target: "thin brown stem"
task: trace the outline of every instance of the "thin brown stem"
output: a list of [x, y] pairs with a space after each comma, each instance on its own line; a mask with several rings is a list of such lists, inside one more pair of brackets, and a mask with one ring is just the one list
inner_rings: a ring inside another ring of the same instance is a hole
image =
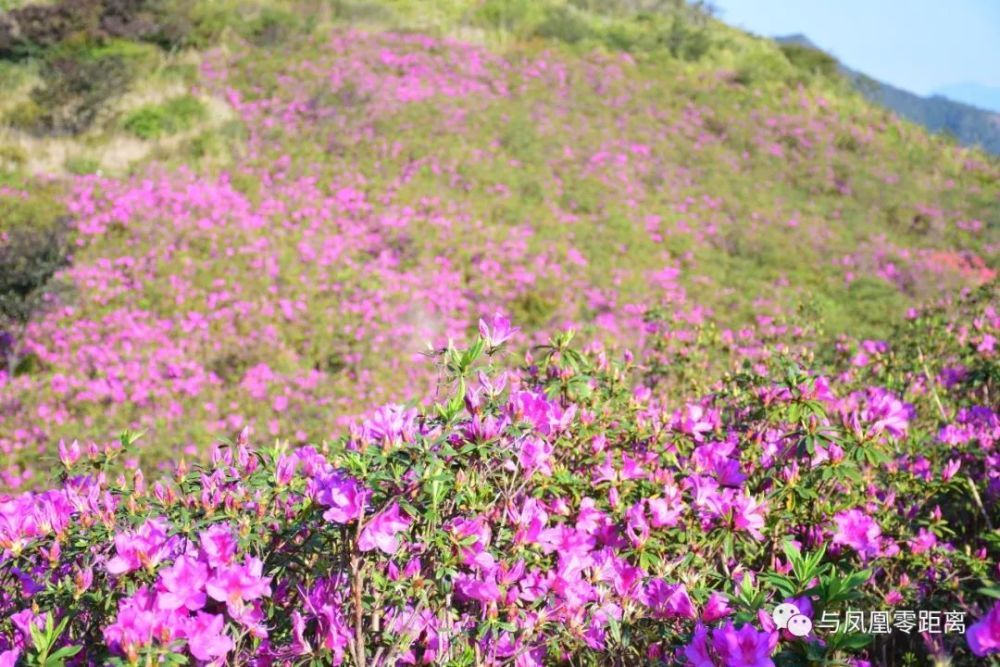
[[363, 574], [362, 569], [363, 563], [358, 546], [364, 520], [359, 518], [356, 525], [355, 538], [351, 556], [350, 564], [352, 576], [352, 593], [355, 616], [355, 629], [354, 654], [355, 662], [357, 667], [366, 667], [364, 630], [363, 626], [364, 616], [362, 601]]
[[966, 480], [971, 491], [974, 500], [985, 520], [991, 532], [994, 529], [989, 514], [986, 510], [977, 489], [975, 484], [971, 478], [967, 477]]
[[932, 377], [926, 362], [922, 349], [918, 346], [918, 358], [920, 362], [930, 389], [933, 398], [935, 402], [942, 420], [948, 421], [948, 417], [937, 390], [937, 384], [936, 379]]

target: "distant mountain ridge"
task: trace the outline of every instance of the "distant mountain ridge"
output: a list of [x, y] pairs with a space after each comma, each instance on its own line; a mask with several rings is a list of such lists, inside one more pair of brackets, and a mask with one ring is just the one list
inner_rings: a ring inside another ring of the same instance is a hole
[[934, 91], [933, 95], [940, 95], [953, 101], [957, 101], [977, 108], [1000, 113], [1000, 87], [989, 86], [968, 82], [962, 82], [943, 86]]
[[[848, 67], [838, 61], [840, 71], [867, 100], [890, 109], [906, 119], [919, 124], [934, 132], [948, 132], [964, 145], [978, 146], [995, 155], [1000, 155], [1000, 113], [976, 107], [935, 94], [929, 97], [924, 97], [877, 80], [863, 73]], [[774, 38], [780, 44], [791, 44], [820, 51], [824, 51], [802, 33]]]

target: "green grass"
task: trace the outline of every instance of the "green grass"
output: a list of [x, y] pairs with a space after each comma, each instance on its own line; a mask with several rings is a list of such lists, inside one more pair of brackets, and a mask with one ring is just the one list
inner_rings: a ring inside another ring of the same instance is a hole
[[184, 95], [167, 100], [160, 104], [145, 105], [128, 113], [122, 123], [123, 130], [143, 140], [153, 140], [178, 133], [190, 129], [207, 116], [207, 111], [203, 103], [197, 98], [191, 95]]
[[100, 168], [100, 160], [90, 156], [75, 155], [67, 158], [64, 164], [66, 171], [72, 174], [79, 175], [92, 174], [97, 172]]

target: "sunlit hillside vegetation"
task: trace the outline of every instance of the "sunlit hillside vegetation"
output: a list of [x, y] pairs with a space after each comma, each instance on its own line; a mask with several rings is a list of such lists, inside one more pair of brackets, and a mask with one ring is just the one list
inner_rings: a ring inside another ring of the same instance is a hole
[[[0, 488], [18, 494], [0, 499], [0, 664], [600, 665], [673, 664], [708, 666], [977, 664], [1000, 649], [998, 469], [1000, 162], [959, 147], [866, 103], [828, 66], [725, 26], [699, 7], [671, 1], [532, 0], [213, 2], [186, 0], [65, 0], [35, 5], [8, 2], [0, 27]], [[968, 615], [969, 633], [797, 639], [761, 619], [784, 599], [815, 616], [848, 607], [960, 610]]]
[[[267, 5], [255, 8], [221, 3], [132, 3], [146, 11], [116, 38], [73, 33], [46, 47], [8, 47], [3, 73], [26, 93], [6, 100], [8, 174], [2, 204], [7, 226], [70, 216], [74, 233], [72, 266], [61, 273], [59, 296], [31, 325], [6, 391], [3, 441], [12, 460], [70, 436], [108, 437], [124, 425], [147, 431], [146, 444], [165, 453], [245, 426], [303, 441], [326, 437], [372, 402], [422, 396], [430, 379], [416, 352], [464, 334], [477, 315], [500, 307], [532, 334], [564, 326], [638, 350], [663, 338], [712, 338], [739, 357], [740, 337], [800, 336], [803, 342], [884, 336], [907, 308], [960, 287], [981, 284], [996, 274], [997, 164], [976, 152], [958, 149], [861, 102], [840, 80], [795, 66], [770, 42], [751, 39], [693, 10], [662, 3], [647, 13], [598, 12], [586, 3], [408, 3]], [[96, 111], [87, 129], [60, 126], [61, 115], [93, 101]], [[87, 71], [86, 95], [48, 69], [69, 63]], [[643, 324], [664, 309], [671, 312], [665, 325]], [[102, 76], [117, 78], [101, 101]], [[408, 355], [386, 354], [402, 344]]]

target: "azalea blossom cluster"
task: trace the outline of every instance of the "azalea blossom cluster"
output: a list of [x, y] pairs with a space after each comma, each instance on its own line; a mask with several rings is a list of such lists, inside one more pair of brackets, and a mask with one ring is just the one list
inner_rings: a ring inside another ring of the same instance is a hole
[[[864, 666], [865, 642], [844, 643], [825, 635], [795, 636], [774, 626], [766, 610], [789, 600], [809, 618], [866, 600], [883, 607], [952, 604], [951, 580], [1000, 575], [996, 561], [975, 530], [943, 532], [942, 507], [919, 507], [920, 493], [975, 505], [971, 491], [959, 492], [946, 468], [926, 482], [907, 470], [918, 466], [908, 455], [885, 460], [885, 452], [903, 448], [919, 424], [918, 406], [880, 386], [856, 391], [792, 367], [738, 377], [697, 401], [672, 409], [647, 389], [623, 381], [636, 369], [632, 360], [575, 351], [568, 335], [557, 336], [520, 369], [500, 361], [517, 329], [500, 314], [480, 322], [480, 335], [472, 347], [439, 352], [453, 396], [430, 411], [390, 404], [374, 411], [334, 443], [296, 448], [282, 444], [254, 449], [246, 429], [234, 443], [216, 447], [207, 466], [180, 463], [156, 482], [120, 464], [138, 436], [126, 432], [117, 446], [60, 446], [61, 486], [0, 500], [0, 660], [7, 666], [40, 654], [43, 644], [73, 653], [66, 664], [149, 664], [185, 660], [198, 664], [294, 665], [314, 660], [348, 665], [547, 665], [569, 658], [594, 662], [638, 659], [703, 667], [772, 667], [782, 654], [838, 656]], [[959, 645], [913, 645], [915, 651], [948, 651], [956, 657], [990, 655], [1000, 647], [999, 606], [966, 605], [976, 621]], [[996, 496], [993, 441], [971, 435], [958, 459], [989, 520]], [[979, 406], [976, 423], [990, 421]]]

